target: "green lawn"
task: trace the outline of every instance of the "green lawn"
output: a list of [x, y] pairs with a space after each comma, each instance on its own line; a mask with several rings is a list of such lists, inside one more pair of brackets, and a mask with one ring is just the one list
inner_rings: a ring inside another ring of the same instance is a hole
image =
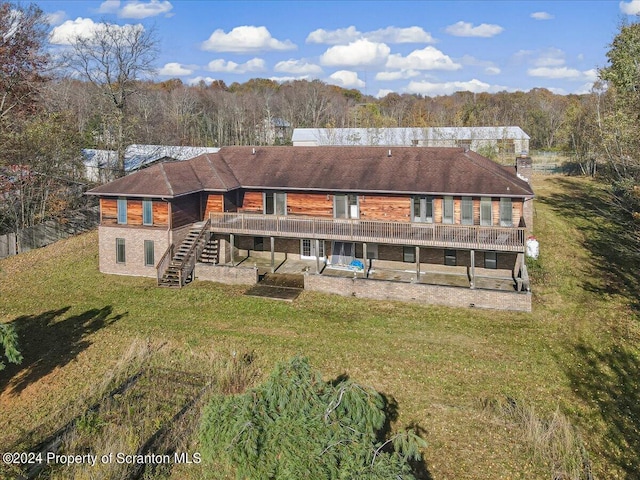
[[[552, 468], [545, 456], [537, 455], [522, 427], [486, 405], [509, 398], [535, 411], [541, 418], [549, 418], [559, 409], [582, 435], [597, 478], [637, 478], [640, 473], [640, 408], [639, 395], [640, 364], [635, 267], [617, 243], [624, 242], [601, 200], [603, 192], [589, 180], [560, 177], [536, 177], [535, 232], [541, 246], [541, 259], [532, 267], [534, 302], [532, 314], [449, 308], [363, 300], [305, 292], [293, 304], [242, 296], [243, 288], [196, 281], [181, 290], [157, 288], [153, 279], [101, 275], [97, 267], [97, 232], [88, 233], [36, 251], [0, 261], [0, 321], [13, 322], [20, 331], [24, 362], [0, 372], [0, 451], [26, 438], [32, 429], [63, 424], [73, 410], [67, 406], [84, 395], [112, 369], [134, 341], [142, 339], [158, 351], [155, 362], [176, 370], [201, 372], [211, 368], [210, 358], [228, 358], [235, 352], [254, 352], [258, 369], [264, 375], [279, 361], [301, 353], [329, 379], [344, 374], [396, 399], [400, 413], [394, 428], [418, 425], [429, 445], [424, 453], [426, 468], [432, 479], [552, 478]], [[174, 478], [206, 476], [206, 466], [180, 466]]]

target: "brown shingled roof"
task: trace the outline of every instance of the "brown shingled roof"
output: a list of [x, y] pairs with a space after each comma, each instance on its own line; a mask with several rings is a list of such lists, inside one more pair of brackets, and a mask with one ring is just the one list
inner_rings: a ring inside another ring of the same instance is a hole
[[493, 196], [530, 197], [533, 193], [529, 184], [493, 161], [463, 148], [395, 147], [391, 148], [366, 146], [298, 147], [224, 147], [217, 153], [203, 155], [187, 161], [166, 163], [155, 166], [93, 189], [89, 193], [98, 195], [177, 196], [199, 190], [214, 191], [226, 191], [240, 188], [360, 192], [482, 195]]

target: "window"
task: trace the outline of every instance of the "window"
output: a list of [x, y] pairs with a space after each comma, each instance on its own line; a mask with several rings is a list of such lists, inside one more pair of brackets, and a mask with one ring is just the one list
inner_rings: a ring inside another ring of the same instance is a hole
[[480, 207], [480, 225], [485, 226], [492, 226], [492, 206], [490, 197], [482, 197]]
[[154, 242], [151, 240], [144, 240], [144, 261], [145, 266], [155, 266], [154, 257]]
[[324, 250], [324, 241], [319, 241], [319, 255], [316, 254], [316, 240], [312, 239], [301, 239], [301, 257], [312, 258], [319, 257], [324, 258], [325, 255]]
[[265, 192], [264, 195], [264, 213], [271, 215], [286, 215], [286, 193], [278, 192]]
[[144, 225], [153, 225], [153, 210], [152, 206], [153, 204], [151, 200], [146, 199], [142, 201], [143, 224]]
[[404, 246], [403, 249], [403, 261], [409, 263], [414, 263], [416, 262], [415, 247], [409, 246]]
[[120, 224], [127, 224], [127, 199], [125, 198], [118, 198], [117, 201], [117, 223]]
[[512, 219], [512, 203], [510, 198], [500, 198], [500, 225], [509, 227], [513, 226]]
[[413, 197], [412, 206], [412, 217], [411, 217], [414, 222], [420, 222], [433, 223], [433, 197], [419, 197], [415, 196], [417, 197]]
[[495, 252], [485, 252], [485, 254], [484, 267], [488, 269], [497, 269], [497, 253]]
[[473, 201], [472, 197], [462, 197], [461, 202], [461, 223], [464, 225], [473, 225], [474, 221], [473, 216]]
[[116, 263], [123, 264], [126, 262], [125, 241], [125, 239], [121, 238], [116, 238]]
[[453, 196], [445, 196], [443, 202], [443, 223], [448, 224], [452, 224], [454, 220], [454, 213]]
[[448, 266], [456, 266], [457, 264], [457, 259], [456, 250], [445, 250], [445, 253], [444, 264]]
[[334, 197], [334, 218], [346, 218], [355, 219], [359, 218], [358, 196], [354, 194], [336, 194]]

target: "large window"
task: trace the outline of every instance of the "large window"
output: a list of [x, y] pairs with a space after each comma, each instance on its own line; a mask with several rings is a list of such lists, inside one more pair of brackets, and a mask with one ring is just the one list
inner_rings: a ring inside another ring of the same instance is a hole
[[454, 202], [452, 196], [444, 196], [443, 201], [443, 223], [450, 224], [454, 223]]
[[276, 192], [265, 192], [264, 195], [264, 213], [271, 215], [286, 215], [286, 193]]
[[474, 221], [473, 216], [473, 201], [472, 197], [461, 197], [461, 223], [464, 225], [473, 225]]
[[334, 197], [334, 218], [346, 218], [355, 219], [359, 218], [358, 196], [354, 194], [336, 194]]
[[154, 251], [154, 242], [151, 240], [144, 240], [144, 261], [145, 266], [155, 266]]
[[116, 238], [116, 263], [123, 264], [126, 262], [125, 239], [123, 238]]
[[143, 224], [144, 225], [153, 225], [153, 215], [152, 200], [146, 199], [142, 201]]
[[513, 226], [512, 215], [512, 202], [510, 198], [500, 198], [500, 225], [509, 227]]
[[490, 226], [493, 224], [492, 219], [492, 203], [490, 197], [482, 197], [480, 207], [480, 225], [485, 226]]
[[412, 212], [411, 217], [413, 222], [420, 222], [433, 223], [433, 197], [428, 196], [426, 197], [417, 197], [413, 197], [412, 206]]
[[127, 224], [127, 199], [125, 198], [118, 198], [117, 201], [117, 223], [120, 224]]

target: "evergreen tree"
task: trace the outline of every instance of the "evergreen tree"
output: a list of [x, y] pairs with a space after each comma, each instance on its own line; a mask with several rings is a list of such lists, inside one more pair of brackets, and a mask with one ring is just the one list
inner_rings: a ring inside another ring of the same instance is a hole
[[323, 382], [319, 372], [313, 370], [305, 358], [295, 357], [291, 361], [279, 365], [264, 384], [240, 396], [216, 396], [205, 409], [201, 429], [202, 450], [206, 458], [222, 460], [234, 468], [238, 478], [265, 479], [357, 479], [386, 480], [391, 478], [402, 479], [414, 479], [408, 460], [421, 460], [419, 448], [425, 446], [425, 441], [412, 431], [401, 432], [389, 438], [381, 438], [387, 419], [385, 398], [374, 390], [359, 385], [347, 379], [334, 382]]

